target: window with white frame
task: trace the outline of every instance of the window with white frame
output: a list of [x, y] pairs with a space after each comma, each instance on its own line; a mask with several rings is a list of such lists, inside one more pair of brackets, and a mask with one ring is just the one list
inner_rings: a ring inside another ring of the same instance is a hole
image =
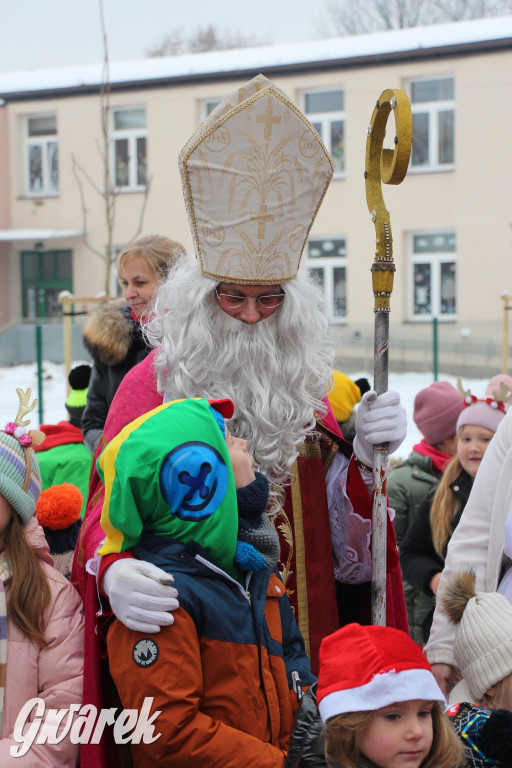
[[346, 318], [347, 314], [346, 265], [346, 243], [344, 238], [325, 238], [323, 239], [309, 239], [308, 244], [308, 256], [307, 263], [308, 273], [323, 290], [328, 307], [331, 321], [340, 322]]
[[411, 168], [421, 170], [444, 170], [453, 168], [455, 161], [455, 124], [454, 77], [442, 77], [444, 78], [415, 80], [410, 82], [411, 105], [413, 125], [413, 138], [411, 160]]
[[145, 108], [125, 108], [112, 110], [112, 148], [113, 178], [116, 187], [122, 189], [140, 189], [145, 187], [147, 182], [147, 145], [146, 112]]
[[26, 193], [30, 195], [54, 195], [59, 192], [58, 146], [57, 123], [56, 114], [27, 117], [25, 121], [26, 165]]
[[410, 238], [411, 251], [410, 256], [411, 279], [410, 284], [410, 319], [425, 320], [435, 318], [455, 321], [457, 308], [456, 277], [456, 235], [452, 232], [438, 233], [412, 234]]
[[340, 88], [330, 90], [316, 90], [303, 93], [303, 108], [306, 115], [322, 139], [333, 161], [335, 177], [343, 175], [345, 169], [344, 156], [344, 123], [345, 119], [344, 104], [344, 91]]
[[220, 97], [216, 99], [205, 99], [201, 101], [201, 120], [206, 119], [216, 107], [217, 107], [221, 100]]

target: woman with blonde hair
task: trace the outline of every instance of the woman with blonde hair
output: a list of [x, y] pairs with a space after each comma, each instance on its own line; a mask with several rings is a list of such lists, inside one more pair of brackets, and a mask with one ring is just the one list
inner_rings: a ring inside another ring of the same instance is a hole
[[[493, 398], [479, 399], [468, 394], [465, 399], [465, 408], [459, 416], [456, 427], [457, 439], [457, 452], [448, 464], [438, 485], [426, 497], [414, 518], [402, 543], [400, 554], [400, 561], [404, 578], [417, 589], [428, 595], [437, 595], [449, 541], [460, 520], [471, 491], [474, 480], [488, 445], [505, 413], [504, 403]], [[426, 618], [423, 626], [424, 642], [428, 641], [434, 610]]]
[[87, 448], [93, 455], [100, 438], [109, 408], [116, 391], [124, 376], [129, 370], [144, 359], [151, 350], [143, 335], [142, 325], [150, 314], [153, 301], [159, 283], [166, 278], [170, 269], [184, 252], [183, 245], [162, 235], [150, 235], [139, 238], [120, 251], [117, 260], [117, 275], [127, 305], [120, 306], [116, 303], [107, 303], [94, 313], [84, 327], [83, 336], [84, 344], [94, 360], [87, 396], [87, 404], [82, 419], [81, 427]]

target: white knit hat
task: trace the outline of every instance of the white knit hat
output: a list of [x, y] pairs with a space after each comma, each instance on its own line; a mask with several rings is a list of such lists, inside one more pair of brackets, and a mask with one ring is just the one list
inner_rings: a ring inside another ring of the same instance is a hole
[[489, 688], [512, 673], [512, 606], [504, 596], [495, 592], [474, 592], [475, 577], [473, 573], [460, 573], [442, 589], [441, 606], [452, 622], [456, 624], [453, 652], [455, 664], [459, 667], [474, 697], [480, 700]]

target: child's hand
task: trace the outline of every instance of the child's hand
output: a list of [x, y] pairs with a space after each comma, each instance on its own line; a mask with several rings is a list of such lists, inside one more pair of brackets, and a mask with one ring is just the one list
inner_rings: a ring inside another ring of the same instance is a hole
[[179, 609], [178, 592], [172, 585], [173, 577], [156, 566], [150, 563], [131, 558], [126, 558], [113, 562], [105, 571], [102, 582], [103, 590], [108, 597], [115, 616], [129, 628], [139, 632], [158, 633], [162, 626], [169, 626], [175, 621], [171, 611]]

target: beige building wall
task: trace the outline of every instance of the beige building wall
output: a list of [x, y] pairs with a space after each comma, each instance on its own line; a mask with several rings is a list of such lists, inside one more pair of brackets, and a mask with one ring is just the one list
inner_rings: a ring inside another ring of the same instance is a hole
[[[316, 237], [345, 237], [347, 245], [348, 329], [370, 327], [373, 321], [370, 267], [375, 247], [374, 229], [366, 206], [363, 175], [367, 126], [377, 97], [385, 88], [408, 88], [409, 79], [452, 75], [455, 79], [455, 170], [444, 172], [409, 172], [401, 186], [384, 188], [384, 197], [391, 216], [397, 272], [392, 300], [392, 324], [409, 333], [410, 237], [412, 233], [454, 231], [457, 239], [457, 323], [446, 323], [458, 329], [468, 325], [474, 335], [494, 333], [501, 326], [501, 290], [512, 289], [511, 251], [512, 187], [510, 183], [512, 104], [511, 93], [512, 51], [409, 61], [397, 64], [346, 68], [335, 71], [314, 71], [271, 78], [299, 105], [305, 89], [342, 87], [345, 95], [345, 176], [332, 182], [311, 233]], [[8, 115], [10, 228], [83, 230], [80, 189], [72, 169], [73, 154], [98, 186], [102, 183], [100, 104], [99, 95], [73, 95], [59, 98], [11, 102], [0, 111], [0, 128]], [[192, 247], [177, 165], [178, 154], [201, 120], [201, 100], [220, 98], [241, 83], [238, 79], [115, 92], [111, 98], [111, 108], [145, 106], [147, 115], [148, 165], [151, 184], [142, 233], [163, 233]], [[24, 119], [29, 115], [57, 113], [60, 161], [59, 196], [33, 199], [24, 196]], [[101, 260], [87, 249], [80, 238], [43, 243], [46, 248], [72, 248], [74, 253], [73, 288], [76, 295], [96, 295], [105, 289], [105, 267]], [[144, 194], [129, 191], [117, 197], [114, 244], [120, 247], [130, 240], [137, 229]], [[101, 198], [83, 177], [82, 181], [87, 211], [87, 237], [93, 246], [102, 250], [106, 239], [105, 212]], [[35, 243], [13, 243], [10, 247], [11, 266], [19, 281], [19, 251]], [[12, 307], [12, 315], [21, 315], [19, 282]], [[394, 135], [391, 124], [387, 136]]]
[[[11, 197], [9, 193], [9, 164], [7, 108], [0, 102], [0, 230], [9, 228], [10, 218]], [[3, 278], [0, 282], [0, 327], [7, 322], [11, 315], [9, 280], [9, 262], [10, 248], [8, 243], [0, 241], [0, 274]]]

